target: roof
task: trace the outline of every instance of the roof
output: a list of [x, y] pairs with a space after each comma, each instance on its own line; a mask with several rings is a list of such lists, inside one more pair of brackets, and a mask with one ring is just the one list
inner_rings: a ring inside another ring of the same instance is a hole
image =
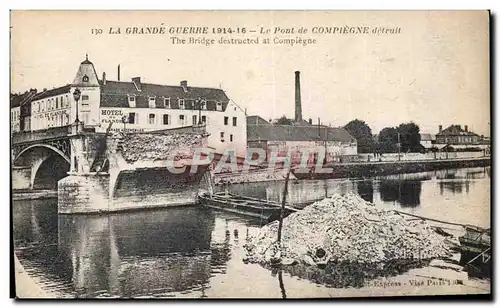
[[197, 87], [187, 87], [187, 92], [180, 86], [162, 85], [146, 83], [141, 83], [141, 92], [137, 89], [133, 82], [111, 81], [107, 79], [105, 85], [101, 80], [101, 107], [129, 107], [128, 96], [131, 95], [135, 96], [136, 104], [136, 108], [149, 108], [149, 97], [153, 96], [157, 98], [156, 103], [156, 108], [164, 108], [163, 101], [159, 103], [158, 99], [171, 98], [170, 105], [170, 109], [178, 109], [178, 99], [185, 99], [185, 109], [198, 109], [197, 104], [193, 103], [199, 99], [206, 99], [207, 110], [216, 110], [216, 102], [222, 102], [222, 110], [225, 110], [230, 100], [222, 89]]
[[261, 125], [257, 125], [247, 124], [247, 140], [251, 141], [256, 140], [281, 141], [321, 141], [326, 139], [330, 141], [355, 142], [356, 141], [343, 127], [322, 127], [318, 130], [318, 126], [279, 125], [269, 125], [265, 124]]
[[452, 125], [447, 128], [443, 130], [441, 131], [443, 132], [438, 133], [437, 136], [450, 135], [466, 135], [473, 136], [478, 135], [474, 133], [469, 131], [465, 131], [465, 130], [461, 128], [461, 125]]
[[36, 89], [30, 89], [30, 91], [27, 91], [21, 94], [11, 94], [10, 96], [10, 100], [11, 108], [19, 107], [29, 101], [31, 101], [31, 98], [37, 93]]
[[421, 133], [420, 136], [420, 140], [423, 141], [431, 141], [435, 140], [435, 136], [427, 133]]
[[62, 94], [69, 93], [70, 91], [71, 86], [72, 85], [68, 84], [67, 85], [60, 87], [44, 91], [37, 94], [33, 99], [34, 100], [38, 100], [49, 97]]
[[[88, 55], [86, 55], [86, 59], [80, 65], [77, 72], [72, 84], [73, 86], [84, 87], [91, 87], [95, 86], [95, 87], [99, 86], [99, 82], [95, 68], [92, 62], [88, 60]], [[84, 79], [85, 75], [87, 77], [85, 81]]]
[[247, 125], [250, 124], [271, 125], [273, 125], [272, 124], [261, 117], [256, 115], [251, 115], [253, 116], [247, 116]]

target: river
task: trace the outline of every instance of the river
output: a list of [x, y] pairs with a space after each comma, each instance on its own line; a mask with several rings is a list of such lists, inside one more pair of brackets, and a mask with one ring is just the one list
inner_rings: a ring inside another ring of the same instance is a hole
[[[315, 297], [360, 296], [367, 294], [401, 294], [402, 287], [393, 288], [393, 292], [369, 282], [374, 278], [358, 271], [334, 274], [325, 270], [297, 268], [286, 271], [273, 271], [257, 265], [242, 263], [245, 239], [255, 233], [263, 222], [231, 214], [191, 206], [159, 210], [99, 215], [57, 215], [57, 199], [13, 201], [13, 224], [15, 252], [28, 273], [39, 281], [44, 288], [62, 297], [124, 297], [128, 298], [155, 297], [163, 298], [180, 297], [211, 298], [234, 297]], [[490, 227], [490, 168], [486, 167], [398, 175], [369, 179], [340, 179], [321, 181], [290, 181], [288, 202], [302, 206], [321, 198], [337, 193], [353, 192], [380, 207], [397, 209], [422, 216], [467, 224]], [[234, 185], [228, 188], [233, 192], [280, 202], [284, 182], [266, 182]], [[399, 268], [389, 275], [391, 284], [405, 285], [419, 274], [407, 268]], [[475, 283], [472, 290], [489, 291], [490, 276], [469, 272], [469, 279]], [[421, 289], [423, 293], [442, 293], [436, 286], [429, 285]], [[416, 294], [413, 285], [408, 285], [408, 294]], [[465, 293], [472, 289], [459, 286]], [[441, 290], [454, 293], [457, 289]]]

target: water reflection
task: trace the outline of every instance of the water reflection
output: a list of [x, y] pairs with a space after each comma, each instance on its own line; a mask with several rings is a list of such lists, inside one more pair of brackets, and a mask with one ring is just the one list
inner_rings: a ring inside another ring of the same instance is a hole
[[357, 192], [360, 196], [362, 198], [366, 201], [369, 202], [373, 202], [374, 198], [374, 195], [373, 180], [364, 180], [366, 181], [361, 181], [357, 182]]
[[464, 189], [466, 194], [470, 194], [469, 193], [471, 182], [467, 180], [462, 182], [452, 181], [441, 181], [439, 184], [440, 191], [440, 195], [443, 195], [444, 191], [445, 190], [446, 190], [454, 194], [459, 194], [463, 193]]
[[420, 198], [422, 187], [422, 182], [418, 181], [408, 180], [380, 180], [379, 187], [380, 196], [382, 201], [391, 202], [397, 202], [403, 207], [415, 207], [420, 205]]
[[353, 262], [329, 263], [324, 268], [320, 268], [312, 266], [302, 265], [287, 266], [282, 269], [293, 276], [309, 280], [315, 283], [335, 288], [343, 288], [352, 287], [357, 288], [366, 287], [371, 280], [382, 277], [393, 277], [406, 272], [411, 269], [424, 267], [429, 264], [429, 260], [395, 260], [389, 263], [379, 264], [362, 264]]
[[98, 216], [59, 216], [59, 252], [71, 260], [72, 270], [72, 283], [79, 297], [94, 297], [98, 295], [118, 295], [124, 297], [130, 297], [176, 291], [184, 291], [206, 284], [210, 275], [210, 246], [214, 217], [210, 211], [204, 211], [197, 208], [181, 208], [164, 211], [158, 211]]

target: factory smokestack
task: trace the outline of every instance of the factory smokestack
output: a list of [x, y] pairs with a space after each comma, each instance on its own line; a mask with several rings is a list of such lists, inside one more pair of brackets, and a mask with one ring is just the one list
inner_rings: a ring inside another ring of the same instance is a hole
[[300, 122], [302, 121], [301, 99], [300, 88], [300, 72], [296, 70], [295, 75], [295, 122], [299, 123]]
[[120, 80], [120, 65], [118, 65], [117, 72], [117, 78], [119, 82]]

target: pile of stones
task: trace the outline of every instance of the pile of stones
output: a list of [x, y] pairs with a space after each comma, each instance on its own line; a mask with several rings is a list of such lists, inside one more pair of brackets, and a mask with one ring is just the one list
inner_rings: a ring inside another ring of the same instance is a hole
[[444, 237], [436, 233], [424, 220], [406, 220], [404, 216], [390, 210], [380, 209], [362, 199], [357, 195], [351, 193], [344, 195], [338, 194], [313, 204], [296, 213], [290, 215], [283, 220], [283, 227], [281, 245], [277, 241], [278, 221], [273, 222], [261, 228], [257, 235], [249, 239], [245, 245], [246, 252], [245, 261], [255, 263], [268, 264], [278, 259], [288, 264], [297, 262], [312, 265], [325, 264], [329, 262], [355, 262], [359, 264], [382, 264], [396, 260], [427, 260], [449, 256], [451, 252], [444, 241]]

